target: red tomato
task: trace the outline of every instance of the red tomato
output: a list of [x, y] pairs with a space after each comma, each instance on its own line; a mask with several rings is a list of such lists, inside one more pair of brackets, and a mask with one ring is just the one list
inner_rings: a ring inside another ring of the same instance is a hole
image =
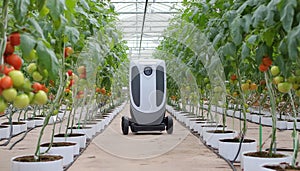
[[18, 55], [14, 54], [11, 55], [5, 58], [5, 62], [8, 64], [9, 64], [15, 68], [16, 70], [20, 70], [20, 69], [22, 66], [22, 60]]
[[39, 83], [36, 82], [32, 84], [33, 92], [37, 93], [38, 91], [43, 89], [43, 86]]
[[73, 73], [72, 70], [68, 70], [68, 72], [67, 70], [68, 76], [72, 76]]
[[237, 77], [234, 73], [233, 76], [232, 74], [230, 78], [233, 82], [234, 81], [238, 78]]
[[72, 48], [73, 47], [65, 47], [64, 56], [65, 58], [70, 56], [74, 51]]
[[20, 35], [18, 32], [15, 32], [11, 34], [10, 33], [9, 40], [10, 41], [12, 46], [16, 46], [20, 45], [21, 40]]
[[11, 88], [13, 85], [13, 79], [12, 81], [11, 77], [7, 76], [3, 76], [5, 77], [1, 78], [0, 83], [1, 88], [6, 89]]
[[13, 71], [14, 69], [14, 67], [5, 65], [3, 64], [4, 65], [0, 65], [0, 73], [4, 73], [2, 74], [8, 75], [10, 71]]
[[260, 63], [259, 70], [262, 72], [264, 72], [268, 70], [268, 66], [267, 66], [262, 63], [261, 65]]
[[272, 65], [272, 61], [271, 58], [268, 57], [268, 56], [264, 56], [266, 57], [263, 57], [262, 62], [264, 65], [268, 67]]
[[14, 50], [14, 45], [13, 47], [9, 41], [7, 41], [5, 50], [4, 54], [5, 56], [9, 56], [9, 55], [13, 54], [15, 49]]

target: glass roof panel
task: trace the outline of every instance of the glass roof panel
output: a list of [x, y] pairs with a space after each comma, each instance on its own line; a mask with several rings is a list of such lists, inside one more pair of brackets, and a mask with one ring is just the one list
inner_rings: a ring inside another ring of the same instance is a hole
[[[119, 17], [118, 28], [123, 31], [124, 35], [124, 39], [128, 42], [129, 49], [130, 49], [128, 53], [133, 57], [139, 57], [137, 56], [146, 57], [151, 56], [153, 51], [159, 44], [160, 37], [161, 37], [164, 30], [168, 25], [170, 19], [174, 17], [174, 15], [178, 14], [178, 9], [182, 8], [182, 0], [149, 0], [147, 6], [147, 10], [144, 23], [143, 36], [142, 33], [142, 28], [143, 24], [144, 12], [146, 0], [111, 0], [111, 2], [115, 7], [116, 12], [119, 13]], [[142, 36], [142, 43], [141, 40], [141, 34]]]

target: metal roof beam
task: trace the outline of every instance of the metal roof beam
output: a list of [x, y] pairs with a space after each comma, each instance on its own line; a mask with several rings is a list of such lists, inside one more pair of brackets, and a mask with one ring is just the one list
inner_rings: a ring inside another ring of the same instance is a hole
[[[148, 14], [179, 14], [179, 12], [165, 11], [159, 11], [155, 12], [147, 13]], [[144, 12], [140, 12], [136, 11], [137, 12], [118, 12], [118, 14], [142, 14], [143, 16]]]

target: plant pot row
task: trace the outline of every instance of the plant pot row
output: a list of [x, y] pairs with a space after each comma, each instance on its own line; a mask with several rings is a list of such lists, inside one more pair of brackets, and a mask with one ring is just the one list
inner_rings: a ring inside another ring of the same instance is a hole
[[[9, 122], [5, 122], [1, 123], [0, 128], [0, 139], [4, 139], [9, 138], [10, 134], [11, 126], [12, 128], [12, 136], [14, 136], [24, 132], [26, 132], [26, 130], [41, 126], [44, 124], [44, 118], [42, 117], [36, 117], [34, 118], [29, 118], [25, 120], [15, 121]], [[59, 113], [59, 114], [55, 116], [51, 116], [49, 123], [49, 124], [53, 124], [53, 123], [63, 119], [61, 113]]]
[[95, 137], [96, 133], [100, 133], [111, 121], [124, 107], [125, 103], [122, 104], [122, 105], [114, 109], [112, 112], [105, 115], [99, 115], [95, 116], [95, 120], [92, 122], [83, 122], [72, 128], [72, 134], [70, 129], [68, 129], [68, 135], [62, 134], [57, 134], [54, 136], [51, 148], [49, 148], [49, 142], [41, 144], [40, 149], [41, 152], [48, 152], [45, 154], [40, 156], [41, 161], [35, 162], [34, 156], [30, 155], [24, 156], [18, 156], [11, 159], [11, 171], [30, 171], [34, 170], [45, 171], [62, 171], [66, 167], [73, 163], [76, 156], [80, 155], [80, 151], [87, 147], [87, 139], [91, 139]]
[[168, 105], [167, 109], [174, 117], [188, 128], [196, 132], [200, 135], [201, 140], [207, 145], [214, 149], [217, 149], [219, 155], [230, 161], [241, 162], [241, 166], [244, 171], [251, 171], [255, 170], [258, 171], [262, 171], [267, 168], [262, 167], [267, 164], [277, 164], [283, 162], [291, 163], [291, 156], [284, 154], [280, 158], [261, 157], [251, 156], [251, 154], [257, 154], [257, 143], [255, 139], [246, 139], [236, 138], [237, 134], [236, 130], [230, 130], [225, 128], [221, 125], [219, 125], [214, 122], [208, 122], [205, 118], [192, 115], [186, 112], [177, 111]]
[[[256, 109], [250, 108], [249, 111], [251, 111], [246, 113], [246, 117], [247, 121], [249, 121], [258, 124], [261, 122], [262, 125], [267, 126], [272, 126], [272, 120], [271, 115], [269, 111], [265, 111], [263, 110], [259, 113]], [[293, 129], [293, 123], [294, 125], [293, 118], [289, 115], [285, 115], [279, 116], [281, 115], [277, 114], [277, 124], [276, 122], [277, 129], [284, 130], [289, 130]], [[234, 117], [238, 119], [244, 119], [244, 116], [241, 111], [242, 110], [238, 110], [234, 111], [234, 109], [228, 109], [226, 112], [227, 116]], [[215, 106], [211, 107], [211, 111], [217, 112], [218, 113], [222, 113], [223, 108], [219, 107], [218, 106], [216, 110]], [[297, 122], [298, 120], [296, 127], [297, 130], [300, 130], [300, 118], [297, 118]], [[208, 109], [208, 105], [203, 108]]]

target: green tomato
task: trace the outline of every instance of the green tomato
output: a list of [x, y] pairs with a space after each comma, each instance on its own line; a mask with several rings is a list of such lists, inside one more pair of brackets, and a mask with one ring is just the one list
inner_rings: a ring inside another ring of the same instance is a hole
[[299, 97], [300, 97], [300, 90], [296, 90], [295, 95]]
[[30, 104], [33, 104], [34, 100], [33, 102], [34, 96], [35, 94], [32, 92], [30, 92], [27, 94], [29, 98]]
[[9, 76], [12, 78], [13, 82], [13, 86], [17, 88], [22, 87], [25, 82], [24, 74], [20, 71], [18, 70], [14, 70], [10, 72], [9, 71]]
[[13, 102], [17, 96], [17, 90], [14, 88], [8, 88], [10, 89], [6, 89], [2, 91], [2, 95], [4, 99], [8, 102]]
[[43, 80], [43, 77], [38, 71], [34, 71], [32, 74], [33, 80], [39, 82]]
[[278, 66], [272, 66], [271, 69], [271, 73], [273, 76], [277, 76], [280, 72], [280, 70]]
[[208, 83], [209, 82], [209, 78], [205, 77], [204, 79], [204, 83]]
[[31, 85], [32, 87], [30, 80], [26, 78], [23, 85], [23, 89], [22, 90], [27, 93], [31, 91], [32, 89]]
[[287, 93], [291, 90], [292, 86], [292, 84], [287, 82], [282, 82], [284, 83], [279, 83], [278, 86], [278, 90], [282, 93]]
[[42, 18], [43, 17], [47, 15], [50, 11], [49, 8], [48, 9], [45, 5], [41, 10], [39, 14]]
[[36, 51], [35, 49], [32, 49], [29, 54], [29, 56], [24, 56], [23, 58], [27, 61], [32, 61], [37, 60], [37, 56]]
[[46, 104], [48, 100], [47, 95], [44, 91], [40, 90], [34, 95], [34, 99], [33, 99], [35, 104], [42, 105]]
[[31, 74], [35, 71], [37, 70], [37, 66], [36, 63], [31, 63], [26, 67], [28, 68], [26, 68], [28, 73]]
[[6, 109], [8, 106], [6, 102], [1, 98], [0, 99], [0, 113], [3, 113]]
[[281, 76], [277, 76], [274, 78], [273, 79], [274, 84], [276, 84], [276, 85], [284, 81], [284, 78]]
[[30, 100], [28, 96], [29, 95], [23, 94], [21, 94], [17, 96], [14, 101], [13, 104], [16, 108], [24, 108], [28, 106], [30, 102]]

